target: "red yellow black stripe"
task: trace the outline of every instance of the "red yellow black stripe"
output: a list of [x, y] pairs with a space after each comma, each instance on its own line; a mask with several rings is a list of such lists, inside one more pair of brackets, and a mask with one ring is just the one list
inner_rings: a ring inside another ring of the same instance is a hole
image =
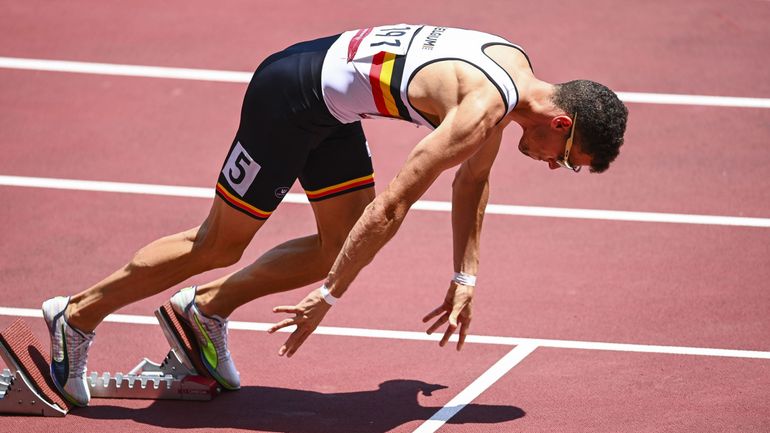
[[338, 195], [348, 192], [372, 186], [374, 183], [374, 175], [371, 174], [324, 188], [312, 191], [305, 191], [307, 196], [310, 201], [316, 201]]
[[383, 51], [376, 54], [373, 58], [370, 73], [370, 83], [375, 104], [380, 115], [390, 117], [403, 119], [408, 121], [411, 120], [407, 109], [401, 98], [400, 88], [404, 70], [405, 56], [401, 56]]
[[226, 201], [230, 205], [258, 219], [266, 219], [270, 216], [272, 212], [264, 211], [249, 204], [235, 196], [228, 191], [219, 183], [216, 184], [216, 193]]

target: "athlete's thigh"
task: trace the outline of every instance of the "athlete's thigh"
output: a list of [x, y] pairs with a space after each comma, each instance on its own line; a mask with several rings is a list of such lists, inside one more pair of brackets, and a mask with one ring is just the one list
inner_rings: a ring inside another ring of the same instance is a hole
[[313, 43], [300, 44], [306, 51], [296, 48], [292, 51], [279, 53], [267, 60], [260, 66], [249, 84], [244, 98], [239, 128], [219, 176], [216, 188], [217, 195], [232, 207], [254, 218], [263, 220], [267, 219], [283, 198], [306, 165], [309, 154], [315, 147], [342, 125], [329, 114], [322, 101], [311, 97], [316, 94], [313, 85], [315, 76], [320, 75], [320, 68], [325, 50], [312, 49]]
[[372, 161], [364, 133], [359, 122], [343, 125], [338, 128], [309, 153], [305, 166], [300, 175], [300, 180], [308, 198], [312, 204], [321, 238], [337, 243], [346, 238], [349, 231], [360, 216], [365, 208], [375, 197]]
[[360, 122], [354, 123], [341, 125], [309, 152], [305, 165], [300, 174], [299, 179], [309, 200], [314, 203], [359, 190], [374, 187], [374, 175], [370, 151]]
[[261, 128], [262, 134], [245, 133], [240, 129], [229, 151], [219, 175], [216, 186], [216, 194], [231, 207], [257, 220], [266, 220], [276, 208], [297, 178], [305, 163], [310, 148], [316, 138], [288, 125], [284, 128], [273, 126]]
[[333, 197], [326, 200], [311, 202], [317, 224], [319, 234], [321, 239], [341, 244], [347, 237], [350, 231], [362, 214], [367, 205], [372, 202], [375, 197], [375, 191], [373, 187], [363, 189], [350, 192], [346, 194]]

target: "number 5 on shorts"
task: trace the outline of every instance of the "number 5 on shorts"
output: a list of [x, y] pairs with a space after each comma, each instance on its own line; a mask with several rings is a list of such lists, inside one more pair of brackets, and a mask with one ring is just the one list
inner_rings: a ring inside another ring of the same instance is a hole
[[222, 173], [232, 188], [243, 198], [261, 168], [246, 151], [239, 141], [233, 148], [223, 168]]

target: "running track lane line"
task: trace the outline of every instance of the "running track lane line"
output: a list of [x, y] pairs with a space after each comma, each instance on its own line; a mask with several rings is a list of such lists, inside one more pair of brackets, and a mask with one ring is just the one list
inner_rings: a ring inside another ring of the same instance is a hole
[[[770, 218], [759, 218], [704, 215], [622, 211], [547, 207], [487, 204], [486, 214], [543, 217], [589, 219], [619, 221], [669, 223], [694, 224], [770, 228]], [[0, 175], [0, 186], [44, 188], [87, 191], [127, 193], [199, 198], [214, 198], [214, 190], [210, 188], [115, 182]], [[451, 202], [420, 200], [413, 205], [412, 209], [428, 211], [451, 212]], [[290, 193], [284, 197], [284, 202], [299, 204], [309, 204], [304, 194]]]
[[[512, 346], [526, 345], [552, 348], [662, 354], [737, 358], [770, 360], [770, 351], [761, 351], [673, 346], [616, 343], [510, 337], [467, 335], [466, 343]], [[383, 330], [374, 329], [319, 326], [313, 334], [322, 335], [402, 340], [438, 342], [442, 336], [438, 334], [428, 335], [424, 332]], [[104, 322], [149, 325], [158, 325], [157, 319], [153, 316], [118, 314], [110, 314]], [[0, 307], [0, 316], [25, 317], [42, 318], [42, 312], [38, 309], [7, 307]], [[274, 323], [229, 321], [229, 329], [253, 331], [267, 331]], [[278, 330], [278, 332], [293, 332], [294, 326]], [[456, 343], [458, 336], [453, 335], [449, 341]]]
[[537, 348], [537, 346], [532, 344], [522, 344], [517, 346], [498, 361], [467, 387], [452, 399], [429, 419], [412, 432], [415, 433], [433, 433], [441, 427], [450, 419], [495, 383], [509, 371]]
[[[13, 69], [92, 74], [175, 79], [237, 83], [248, 83], [254, 72], [248, 72], [185, 68], [181, 68], [135, 65], [55, 60], [7, 57], [0, 57], [0, 68]], [[754, 108], [770, 108], [770, 98], [758, 98], [673, 94], [626, 92], [616, 92], [622, 101], [633, 103], [662, 104]]]

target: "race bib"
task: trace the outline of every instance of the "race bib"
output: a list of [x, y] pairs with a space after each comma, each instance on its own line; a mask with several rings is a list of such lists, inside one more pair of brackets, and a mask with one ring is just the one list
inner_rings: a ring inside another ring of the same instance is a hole
[[347, 60], [350, 61], [371, 57], [380, 52], [385, 52], [400, 55], [406, 54], [414, 34], [423, 26], [403, 24], [384, 26], [368, 28], [359, 30], [350, 41]]
[[229, 156], [222, 171], [225, 178], [232, 188], [242, 197], [245, 195], [261, 168], [260, 164], [254, 161], [252, 157], [247, 152], [240, 142], [237, 142]]

